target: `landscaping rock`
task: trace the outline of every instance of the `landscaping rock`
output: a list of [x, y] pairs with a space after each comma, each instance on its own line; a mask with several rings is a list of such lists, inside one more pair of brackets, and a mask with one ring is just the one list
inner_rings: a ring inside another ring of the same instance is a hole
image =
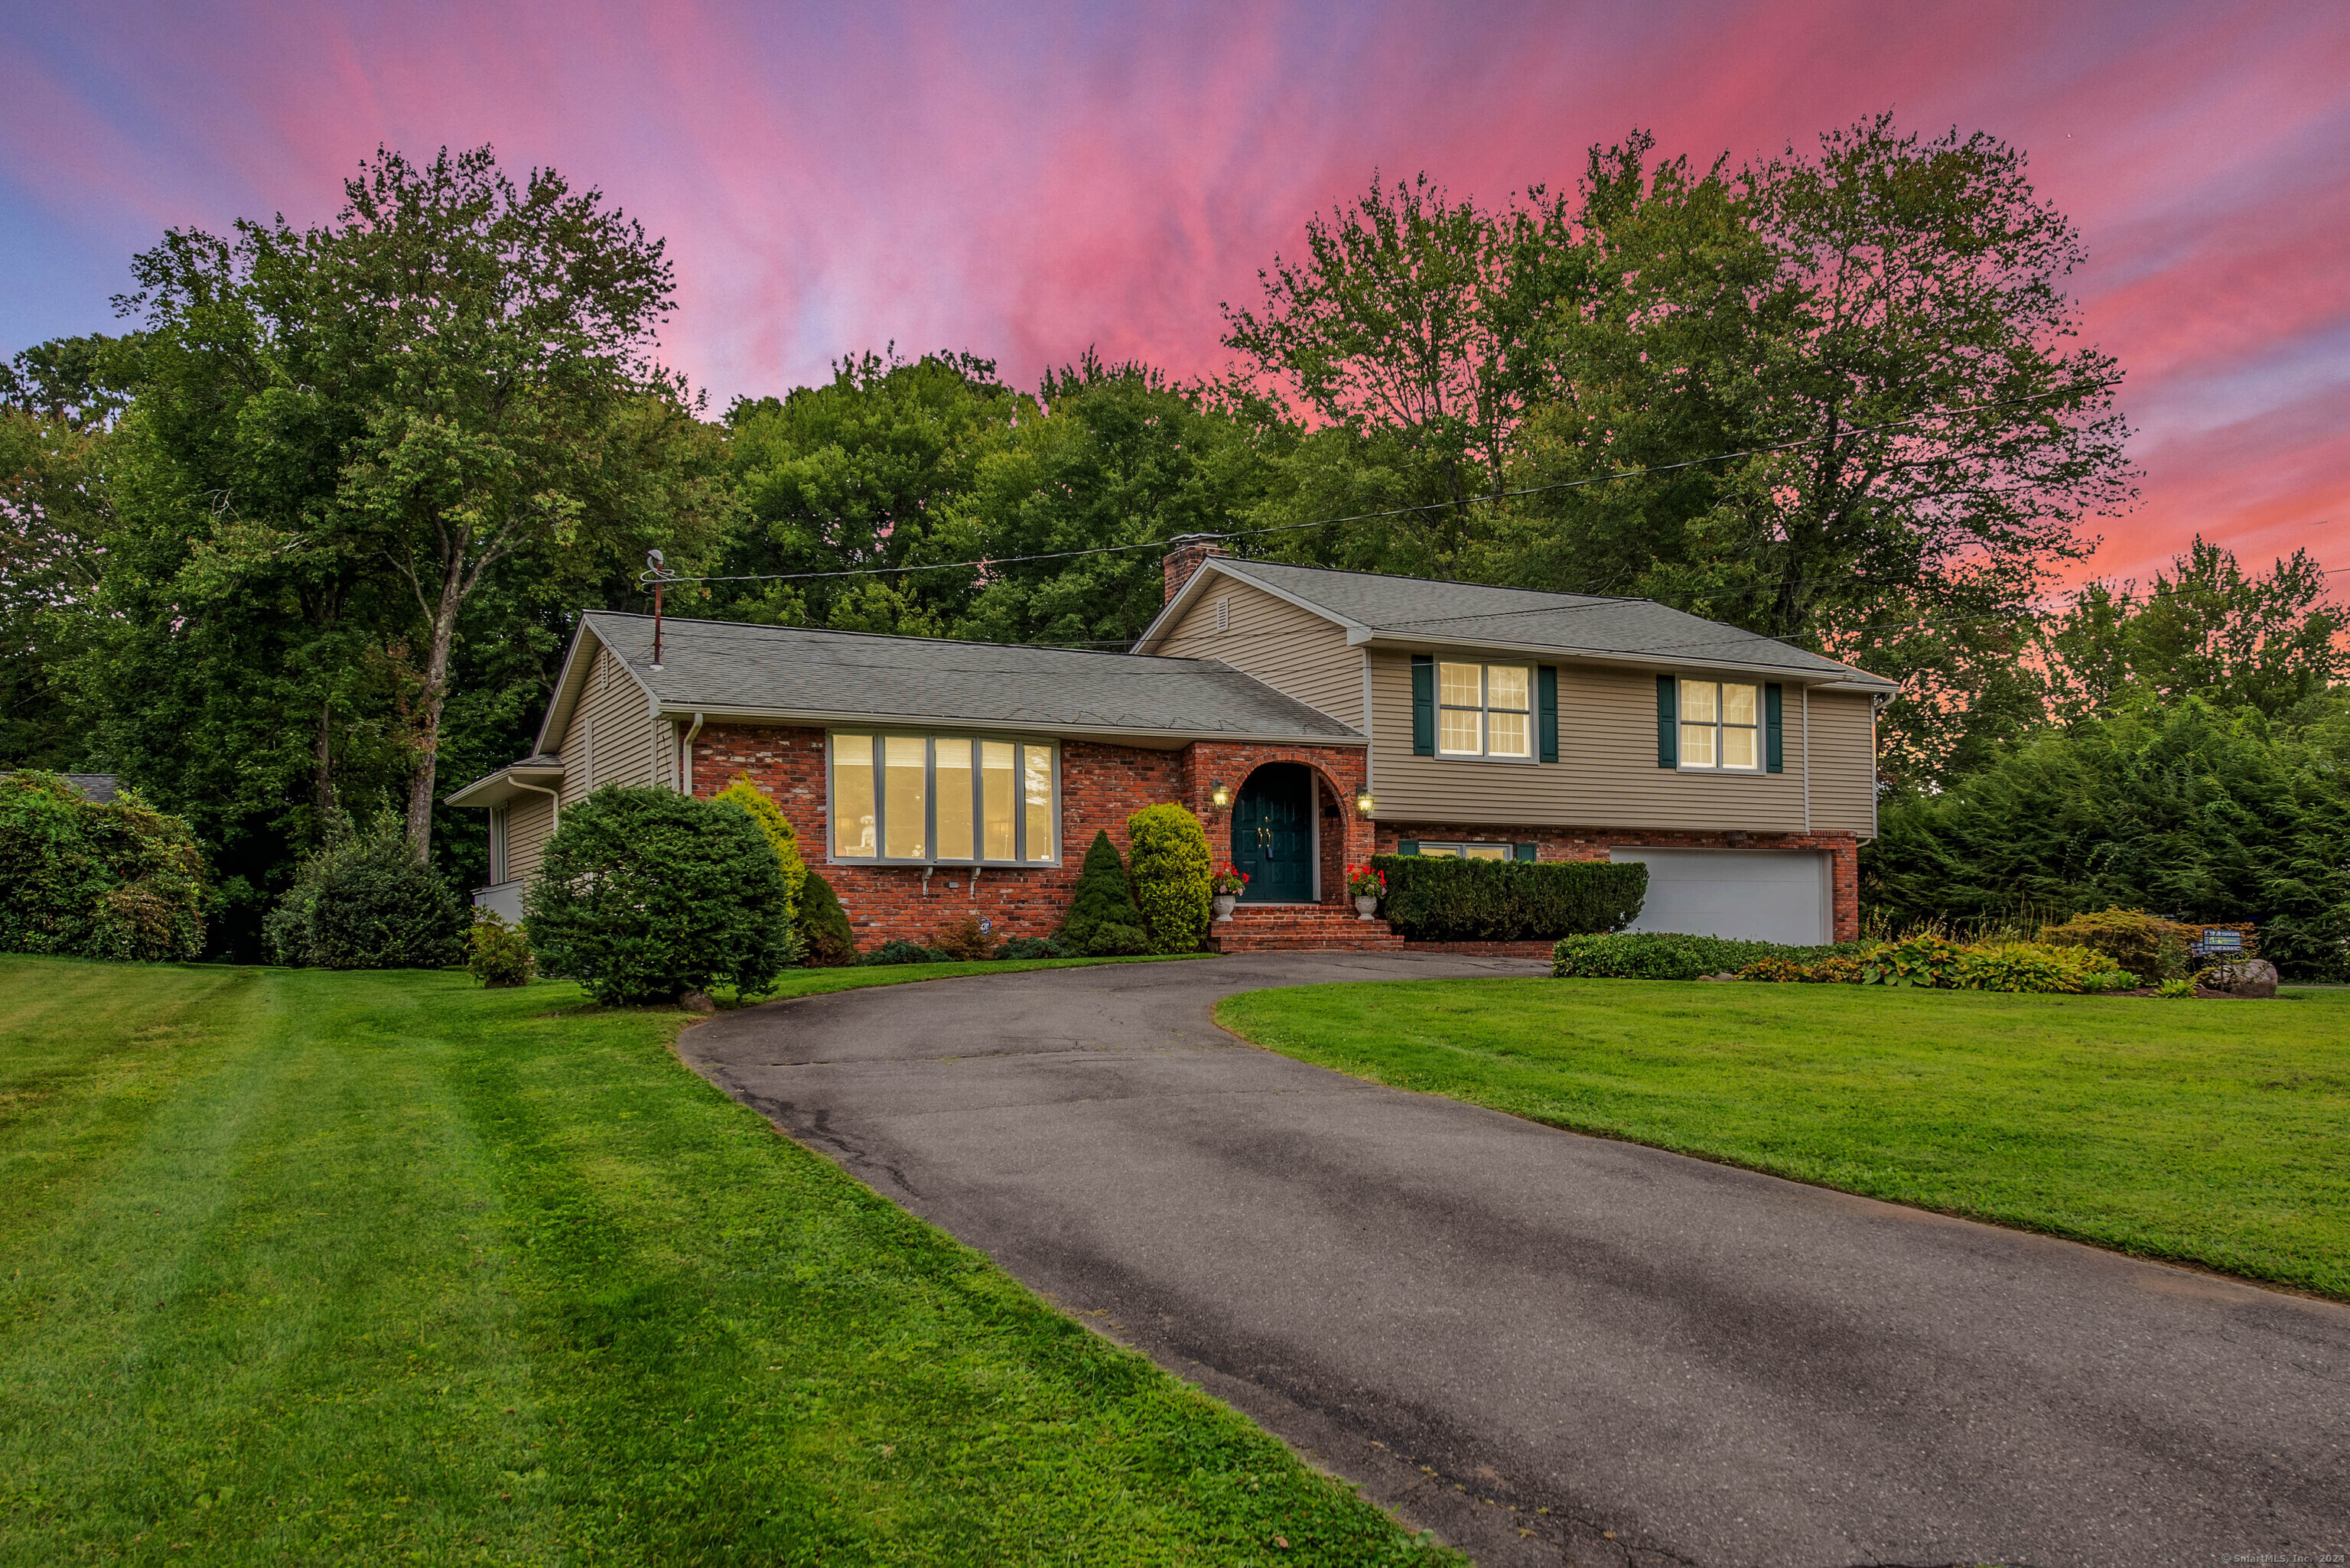
[[714, 1014], [719, 1009], [713, 999], [704, 992], [698, 991], [689, 991], [680, 994], [677, 1004], [684, 1010], [703, 1014]]
[[2262, 959], [2232, 960], [2209, 967], [2198, 978], [2197, 993], [2201, 996], [2251, 999], [2275, 997], [2280, 978], [2273, 963]]

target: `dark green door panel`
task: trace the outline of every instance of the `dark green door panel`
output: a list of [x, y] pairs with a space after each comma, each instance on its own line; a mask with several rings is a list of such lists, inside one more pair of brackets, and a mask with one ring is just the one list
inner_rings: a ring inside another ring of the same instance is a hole
[[1311, 772], [1302, 764], [1276, 763], [1259, 768], [1243, 784], [1232, 808], [1233, 863], [1250, 877], [1242, 898], [1248, 902], [1310, 902], [1314, 897], [1314, 795]]

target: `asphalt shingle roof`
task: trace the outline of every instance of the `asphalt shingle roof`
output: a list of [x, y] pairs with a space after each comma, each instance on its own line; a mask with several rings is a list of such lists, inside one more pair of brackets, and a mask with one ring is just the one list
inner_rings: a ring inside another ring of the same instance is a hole
[[1011, 646], [675, 618], [663, 620], [662, 670], [651, 670], [652, 619], [649, 617], [598, 611], [583, 618], [595, 635], [621, 658], [665, 709], [789, 712], [899, 721], [984, 723], [1012, 727], [1295, 739], [1360, 740], [1358, 732], [1220, 662], [1031, 646]]
[[1436, 642], [1508, 643], [1601, 656], [1615, 654], [1781, 669], [1800, 673], [1877, 680], [1852, 668], [1784, 642], [1700, 618], [1649, 600], [1603, 597], [1357, 573], [1216, 556], [1214, 566], [1319, 607], [1336, 618], [1386, 635]]

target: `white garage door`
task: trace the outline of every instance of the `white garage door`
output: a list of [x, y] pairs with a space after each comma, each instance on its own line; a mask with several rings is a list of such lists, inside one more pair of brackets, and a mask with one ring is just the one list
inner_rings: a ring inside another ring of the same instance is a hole
[[1646, 863], [1650, 873], [1646, 900], [1630, 930], [1682, 933], [1808, 945], [1832, 940], [1828, 855], [1814, 852], [1620, 848], [1610, 851], [1612, 861]]

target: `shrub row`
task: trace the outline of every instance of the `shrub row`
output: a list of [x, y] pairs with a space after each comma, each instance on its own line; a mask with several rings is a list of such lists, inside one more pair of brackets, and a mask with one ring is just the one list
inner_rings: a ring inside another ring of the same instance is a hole
[[203, 950], [206, 867], [185, 821], [146, 807], [132, 795], [109, 803], [91, 802], [59, 774], [27, 770], [0, 776], [0, 950], [117, 961], [188, 961]]
[[1961, 945], [1928, 934], [1898, 940], [1802, 947], [1685, 935], [1638, 933], [1575, 937], [1557, 942], [1552, 958], [1554, 977], [1688, 981], [1725, 972], [1748, 981], [1873, 984], [2030, 993], [2084, 993], [2134, 989], [2140, 977], [2116, 965], [2104, 954], [2087, 946], [2002, 942]]
[[1387, 892], [1380, 913], [1400, 935], [1418, 940], [1522, 940], [1559, 939], [1581, 934], [1618, 931], [1638, 915], [1645, 895], [1648, 867], [1638, 863], [1483, 861], [1444, 857], [1377, 856], [1370, 864], [1386, 877]]

